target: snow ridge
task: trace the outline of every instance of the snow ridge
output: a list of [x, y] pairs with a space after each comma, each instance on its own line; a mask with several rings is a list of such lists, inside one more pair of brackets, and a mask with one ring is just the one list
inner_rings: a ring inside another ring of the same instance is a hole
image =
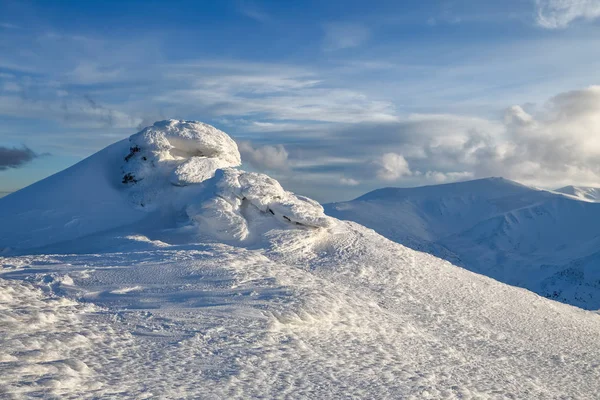
[[578, 199], [596, 202], [600, 202], [600, 188], [593, 187], [577, 186], [568, 186], [553, 190], [556, 192], [565, 194], [577, 197]]
[[375, 230], [383, 236], [417, 250], [428, 252], [471, 270], [512, 285], [523, 287], [550, 298], [588, 309], [600, 309], [600, 269], [597, 264], [600, 233], [600, 204], [553, 192], [529, 187], [501, 178], [490, 178], [464, 182], [413, 188], [389, 188], [372, 191], [352, 201], [325, 205], [327, 214], [338, 218], [352, 220]]

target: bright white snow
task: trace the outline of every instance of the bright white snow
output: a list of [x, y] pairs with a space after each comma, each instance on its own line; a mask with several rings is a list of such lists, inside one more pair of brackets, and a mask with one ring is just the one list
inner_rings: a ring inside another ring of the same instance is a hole
[[[254, 398], [594, 398], [600, 390], [600, 316], [477, 275], [432, 256], [403, 247], [362, 226], [324, 216], [318, 203], [286, 191], [272, 178], [227, 167], [205, 174], [210, 169], [180, 166], [219, 157], [217, 153], [186, 151], [195, 147], [177, 144], [184, 131], [206, 143], [214, 131], [205, 125], [178, 121], [156, 123], [148, 140], [139, 135], [108, 148], [64, 172], [0, 200], [1, 219], [0, 244], [6, 255], [0, 258], [0, 396], [8, 398]], [[173, 182], [172, 177], [180, 167], [196, 178]], [[168, 138], [165, 151], [154, 148], [155, 137]], [[81, 229], [68, 224], [77, 214]], [[127, 172], [136, 178], [122, 183]]]
[[513, 285], [527, 288], [541, 295], [584, 308], [596, 310], [600, 308], [600, 203], [579, 200], [574, 197], [529, 187], [501, 178], [490, 178], [465, 182], [412, 188], [385, 188], [368, 193], [352, 201], [326, 205], [327, 214], [338, 218], [351, 220], [373, 229], [384, 236], [414, 249], [428, 252], [471, 270]]

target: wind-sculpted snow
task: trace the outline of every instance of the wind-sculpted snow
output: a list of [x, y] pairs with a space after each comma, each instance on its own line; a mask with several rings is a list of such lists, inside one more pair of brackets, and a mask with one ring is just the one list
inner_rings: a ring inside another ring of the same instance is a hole
[[[3, 293], [20, 293], [18, 299], [3, 303], [10, 325], [0, 324], [0, 352], [8, 354], [0, 375], [5, 397], [127, 398], [352, 398], [465, 399], [486, 398], [593, 399], [600, 389], [600, 348], [596, 345], [600, 329], [599, 315], [554, 302], [455, 267], [428, 254], [408, 250], [356, 224], [338, 222], [326, 229], [272, 229], [259, 249], [219, 244], [167, 244], [176, 238], [164, 231], [160, 238], [131, 238], [145, 245], [124, 253], [62, 254], [0, 258]], [[33, 289], [31, 284], [45, 289], [47, 295]]]
[[277, 181], [263, 174], [253, 173], [230, 169], [218, 171], [214, 179], [215, 194], [200, 204], [193, 204], [187, 207], [187, 214], [190, 218], [198, 223], [199, 230], [207, 236], [215, 236], [221, 240], [247, 240], [252, 233], [263, 232], [274, 227], [270, 220], [274, 218], [285, 224], [315, 228], [323, 228], [332, 224], [331, 219], [324, 215], [322, 206], [314, 201], [284, 190]]
[[129, 195], [135, 203], [143, 207], [158, 207], [176, 195], [168, 186], [168, 182], [177, 186], [186, 186], [200, 183], [212, 178], [218, 169], [239, 166], [241, 162], [240, 154], [234, 141], [225, 133], [207, 124], [190, 121], [167, 120], [155, 123], [129, 138], [130, 151], [124, 158], [122, 169], [122, 183], [130, 186]]
[[[91, 304], [80, 303], [68, 298], [47, 294], [29, 284], [11, 280], [0, 279], [0, 397], [9, 399], [38, 397], [51, 398], [63, 398], [88, 397], [100, 390], [104, 393], [111, 393], [106, 383], [113, 378], [120, 359], [134, 344], [129, 331], [107, 321], [102, 309]], [[72, 283], [69, 277], [64, 283]]]

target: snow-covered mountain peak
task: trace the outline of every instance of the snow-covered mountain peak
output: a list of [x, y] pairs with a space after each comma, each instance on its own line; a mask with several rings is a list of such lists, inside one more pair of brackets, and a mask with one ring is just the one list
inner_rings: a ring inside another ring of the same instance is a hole
[[277, 181], [263, 174], [245, 172], [235, 169], [242, 163], [236, 142], [225, 133], [209, 125], [194, 121], [165, 120], [157, 122], [124, 140], [106, 148], [70, 168], [0, 200], [0, 249], [13, 248], [22, 249], [49, 245], [90, 235], [111, 229], [139, 224], [156, 229], [173, 228], [192, 225], [195, 232], [211, 239], [241, 241], [259, 239], [261, 234], [275, 227], [301, 228], [316, 228], [330, 226], [332, 219], [325, 216], [321, 205], [310, 199], [285, 191]]
[[578, 186], [574, 186], [570, 185], [554, 190], [556, 192], [565, 194], [576, 197], [581, 200], [596, 202], [600, 202], [600, 188], [592, 187]]
[[500, 177], [486, 178], [468, 181], [418, 187], [408, 188], [400, 188], [390, 187], [375, 190], [365, 194], [356, 199], [357, 201], [374, 200], [397, 200], [409, 196], [412, 198], [418, 197], [445, 196], [470, 196], [474, 195], [488, 197], [492, 197], [500, 195], [504, 196], [529, 192], [533, 189], [517, 182]]
[[[465, 182], [414, 188], [390, 188], [373, 191], [352, 201], [325, 205], [328, 215], [357, 222], [376, 231], [384, 236], [414, 249], [426, 251], [476, 272], [485, 274], [503, 282], [524, 287], [545, 296], [585, 308], [600, 309], [600, 291], [598, 261], [600, 206], [598, 201], [584, 200], [575, 187], [567, 194], [530, 187], [503, 178], [489, 178]], [[585, 192], [588, 197], [594, 194], [592, 190]]]

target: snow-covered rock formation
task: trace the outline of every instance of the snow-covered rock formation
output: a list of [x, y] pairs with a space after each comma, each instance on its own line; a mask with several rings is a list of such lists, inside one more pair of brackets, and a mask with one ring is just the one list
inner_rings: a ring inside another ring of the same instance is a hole
[[172, 226], [194, 223], [198, 232], [209, 238], [221, 240], [238, 240], [255, 239], [260, 233], [279, 224], [308, 228], [328, 227], [330, 218], [324, 215], [321, 205], [310, 199], [284, 190], [277, 181], [265, 175], [233, 169], [242, 163], [236, 143], [225, 133], [209, 125], [192, 121], [167, 120], [158, 122], [123, 141], [117, 143], [74, 166], [3, 199], [0, 211], [0, 246], [4, 251], [47, 246], [142, 221], [147, 225], [158, 219], [164, 224], [166, 218]]
[[[600, 390], [599, 316], [478, 275], [425, 253], [413, 251], [355, 223], [325, 216], [319, 203], [286, 191], [268, 176], [238, 170], [239, 156], [233, 141], [222, 132], [203, 124], [183, 121], [163, 121], [105, 149], [69, 169], [0, 200], [0, 246], [7, 251], [0, 258], [0, 398], [165, 398], [241, 399], [252, 398], [332, 399], [337, 398], [419, 399], [522, 398], [595, 398]], [[512, 188], [516, 196], [524, 189]]]
[[124, 157], [122, 184], [136, 184], [140, 192], [151, 188], [161, 183], [156, 181], [166, 178], [172, 185], [185, 186], [202, 182], [212, 177], [217, 169], [240, 166], [241, 162], [240, 154], [236, 144], [227, 134], [209, 125], [198, 122], [188, 121], [167, 120], [158, 122], [134, 135], [129, 138], [130, 146], [129, 154]]

